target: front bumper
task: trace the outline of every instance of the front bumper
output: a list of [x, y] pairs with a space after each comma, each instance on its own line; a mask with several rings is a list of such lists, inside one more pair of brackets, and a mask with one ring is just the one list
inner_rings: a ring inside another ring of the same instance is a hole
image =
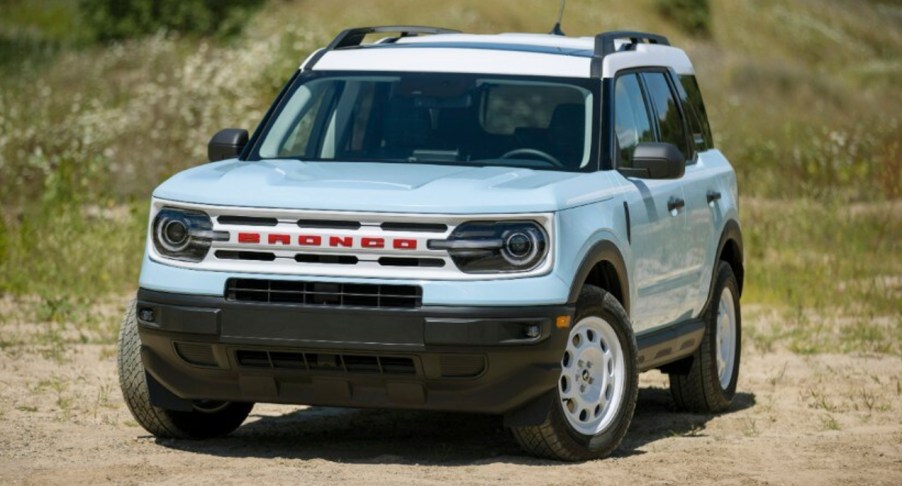
[[143, 363], [148, 373], [165, 391], [151, 387], [151, 395], [168, 392], [182, 400], [200, 399], [337, 406], [425, 409], [506, 414], [554, 390], [559, 377], [561, 356], [569, 330], [555, 327], [557, 316], [573, 316], [573, 305], [498, 307], [424, 306], [412, 309], [359, 308], [288, 304], [237, 302], [220, 297], [170, 293], [141, 289], [136, 302]]

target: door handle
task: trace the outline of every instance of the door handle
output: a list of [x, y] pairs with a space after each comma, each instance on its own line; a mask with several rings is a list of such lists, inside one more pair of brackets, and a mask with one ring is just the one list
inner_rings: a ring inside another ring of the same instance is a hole
[[711, 190], [709, 190], [706, 195], [706, 199], [708, 204], [717, 201], [721, 199], [721, 193], [717, 191]]
[[668, 204], [668, 211], [673, 212], [671, 211], [677, 210], [677, 211], [685, 207], [685, 201], [681, 198], [673, 196], [669, 199]]

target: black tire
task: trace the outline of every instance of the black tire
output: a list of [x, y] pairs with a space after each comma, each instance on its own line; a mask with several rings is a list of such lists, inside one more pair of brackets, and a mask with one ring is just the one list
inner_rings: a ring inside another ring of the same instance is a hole
[[[704, 413], [714, 413], [726, 410], [731, 406], [736, 390], [740, 365], [741, 345], [741, 317], [739, 299], [739, 285], [731, 267], [725, 262], [719, 261], [715, 275], [715, 282], [710, 301], [707, 306], [704, 317], [706, 322], [704, 338], [692, 358], [687, 373], [673, 373], [669, 374], [671, 394], [677, 407], [686, 411]], [[728, 384], [724, 386], [721, 382], [717, 362], [718, 316], [724, 289], [729, 289], [735, 316], [735, 358]]]
[[619, 446], [629, 427], [635, 410], [638, 390], [637, 348], [635, 339], [627, 313], [614, 296], [597, 287], [588, 285], [581, 290], [571, 330], [571, 338], [579, 323], [586, 317], [599, 317], [608, 323], [615, 333], [623, 355], [624, 374], [622, 395], [610, 423], [593, 436], [578, 432], [570, 423], [564, 412], [565, 400], [561, 395], [562, 383], [556, 388], [557, 392], [545, 421], [541, 425], [512, 427], [513, 435], [524, 450], [536, 456], [567, 461], [578, 461], [608, 457]]
[[155, 436], [161, 438], [202, 439], [223, 436], [233, 431], [241, 425], [252, 409], [254, 403], [216, 402], [198, 402], [193, 411], [172, 411], [159, 408], [151, 405], [146, 377], [140, 354], [141, 345], [138, 332], [134, 300], [129, 305], [122, 322], [118, 345], [118, 368], [120, 388], [129, 410], [136, 421], [146, 430]]

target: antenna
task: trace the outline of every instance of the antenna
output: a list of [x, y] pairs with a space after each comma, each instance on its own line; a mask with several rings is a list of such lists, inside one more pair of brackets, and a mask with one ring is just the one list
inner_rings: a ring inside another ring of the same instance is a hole
[[557, 20], [553, 28], [549, 34], [554, 35], [563, 36], [567, 35], [561, 30], [561, 23], [564, 10], [566, 2], [566, 0], [561, 0]]

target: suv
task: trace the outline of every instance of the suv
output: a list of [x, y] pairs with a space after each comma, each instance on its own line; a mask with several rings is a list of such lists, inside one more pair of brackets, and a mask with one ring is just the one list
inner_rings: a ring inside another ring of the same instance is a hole
[[[122, 324], [118, 363], [123, 396], [138, 423], [158, 437], [203, 438], [224, 435], [240, 426], [255, 402], [476, 412], [502, 415], [517, 441], [531, 454], [565, 460], [604, 457], [616, 449], [628, 429], [637, 400], [638, 372], [657, 368], [669, 374], [672, 395], [678, 407], [707, 413], [727, 409], [735, 393], [740, 357], [740, 308], [743, 262], [734, 170], [714, 145], [691, 61], [663, 37], [639, 32], [608, 32], [589, 38], [528, 34], [470, 35], [439, 28], [395, 26], [348, 29], [305, 61], [283, 89], [251, 138], [246, 130], [224, 129], [208, 145], [209, 163], [179, 173], [154, 190], [139, 291]], [[400, 33], [364, 44], [367, 34]]]

